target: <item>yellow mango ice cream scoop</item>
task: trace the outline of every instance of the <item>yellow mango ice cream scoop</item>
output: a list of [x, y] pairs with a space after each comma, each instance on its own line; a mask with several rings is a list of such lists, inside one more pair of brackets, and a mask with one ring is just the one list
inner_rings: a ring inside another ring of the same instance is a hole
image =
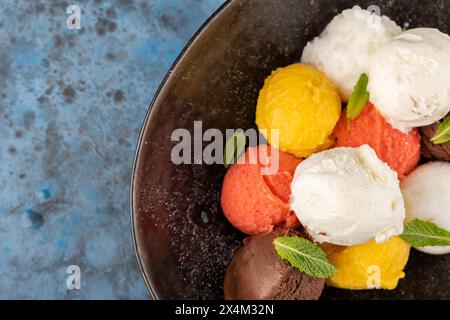
[[361, 245], [346, 247], [342, 247], [326, 244], [322, 247], [327, 253], [329, 261], [338, 269], [337, 273], [327, 279], [327, 284], [334, 287], [353, 290], [376, 289], [387, 289], [392, 290], [396, 288], [399, 280], [405, 277], [403, 270], [409, 258], [410, 246], [399, 237], [394, 237], [383, 243], [377, 243], [373, 241]]
[[[278, 148], [282, 151], [290, 153], [298, 157], [307, 157], [315, 152], [324, 150], [332, 146], [333, 142], [329, 137], [339, 118], [341, 111], [341, 102], [337, 87], [320, 71], [312, 66], [304, 64], [294, 64], [284, 68], [280, 68], [273, 72], [265, 81], [264, 86], [260, 92], [257, 105], [256, 116], [256, 124], [271, 145]], [[274, 129], [278, 129], [279, 141], [274, 141], [272, 132]]]

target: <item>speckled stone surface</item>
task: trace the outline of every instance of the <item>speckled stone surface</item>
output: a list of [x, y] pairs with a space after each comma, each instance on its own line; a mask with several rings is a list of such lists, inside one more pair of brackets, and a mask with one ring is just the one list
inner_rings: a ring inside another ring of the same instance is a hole
[[[131, 235], [129, 207], [129, 183], [134, 152], [140, 128], [149, 104], [165, 73], [188, 40], [213, 11], [222, 4], [223, 0], [122, 0], [112, 1], [90, 0], [77, 1], [82, 11], [81, 30], [69, 30], [66, 26], [66, 7], [73, 2], [61, 0], [48, 1], [2, 0], [0, 6], [0, 157], [0, 299], [145, 299], [149, 297], [136, 262]], [[66, 289], [66, 267], [77, 264], [81, 270], [81, 290]]]

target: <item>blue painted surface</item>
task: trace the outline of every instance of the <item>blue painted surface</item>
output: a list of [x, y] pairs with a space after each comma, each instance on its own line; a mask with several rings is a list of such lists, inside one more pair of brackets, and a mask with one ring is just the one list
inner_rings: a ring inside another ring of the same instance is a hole
[[[144, 299], [149, 297], [136, 262], [131, 236], [128, 196], [132, 162], [139, 131], [149, 103], [166, 72], [184, 45], [212, 12], [222, 4], [223, 0], [119, 0], [115, 1], [83, 0], [76, 2], [61, 0], [1, 0], [0, 6], [0, 176], [0, 299]], [[69, 30], [66, 26], [68, 4], [79, 4], [82, 10], [82, 30]], [[66, 285], [68, 265], [78, 265], [81, 270], [81, 290], [67, 290]]]

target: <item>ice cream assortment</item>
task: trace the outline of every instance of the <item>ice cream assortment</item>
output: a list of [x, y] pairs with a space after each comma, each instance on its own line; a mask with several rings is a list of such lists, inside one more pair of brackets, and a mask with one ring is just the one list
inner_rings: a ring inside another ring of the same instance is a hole
[[[423, 28], [403, 30], [387, 16], [379, 16], [356, 6], [337, 15], [328, 25], [322, 34], [308, 43], [304, 49], [300, 62], [274, 70], [264, 82], [256, 106], [256, 125], [269, 144], [265, 155], [260, 152], [261, 146], [250, 146], [228, 170], [222, 183], [221, 206], [226, 219], [235, 227], [248, 236], [232, 258], [224, 277], [224, 295], [226, 299], [318, 299], [325, 285], [350, 290], [384, 289], [393, 291], [400, 281], [407, 281], [405, 270], [412, 247], [424, 253], [436, 255], [450, 253], [450, 118], [445, 118], [450, 110], [450, 43], [450, 37], [436, 29]], [[273, 161], [278, 161], [278, 171], [273, 174], [265, 174], [263, 168]], [[274, 130], [280, 139], [271, 140]]]

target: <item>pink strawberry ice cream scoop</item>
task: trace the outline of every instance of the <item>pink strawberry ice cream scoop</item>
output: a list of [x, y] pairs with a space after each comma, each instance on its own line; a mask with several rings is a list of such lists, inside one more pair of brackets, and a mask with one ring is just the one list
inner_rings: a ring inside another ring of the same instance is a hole
[[[289, 203], [290, 191], [290, 185], [296, 168], [301, 160], [291, 155], [282, 152], [277, 149], [268, 147], [267, 157], [261, 156], [259, 152], [261, 147], [249, 147], [243, 156], [246, 162], [241, 164], [242, 158], [228, 170], [223, 183], [221, 195], [221, 205], [224, 213], [231, 224], [246, 234], [257, 234], [271, 231], [277, 226], [295, 227], [299, 224], [295, 214], [291, 211]], [[274, 175], [263, 175], [263, 169], [276, 160], [273, 152], [278, 152], [279, 168]]]

